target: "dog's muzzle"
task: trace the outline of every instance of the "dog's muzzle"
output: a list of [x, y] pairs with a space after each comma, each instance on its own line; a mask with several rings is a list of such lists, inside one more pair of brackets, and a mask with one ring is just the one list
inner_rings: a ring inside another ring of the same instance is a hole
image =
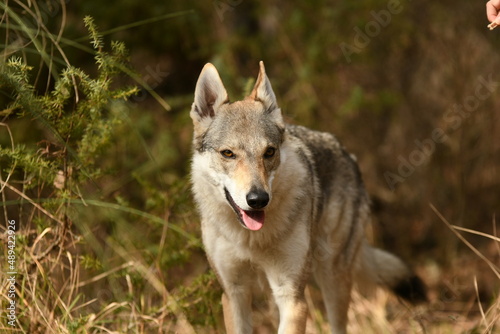
[[252, 191], [247, 194], [246, 198], [247, 204], [255, 210], [244, 210], [239, 207], [235, 202], [226, 188], [224, 188], [226, 198], [228, 202], [235, 212], [240, 223], [246, 228], [253, 231], [261, 230], [265, 220], [265, 213], [262, 209], [269, 203], [269, 196], [266, 192]]

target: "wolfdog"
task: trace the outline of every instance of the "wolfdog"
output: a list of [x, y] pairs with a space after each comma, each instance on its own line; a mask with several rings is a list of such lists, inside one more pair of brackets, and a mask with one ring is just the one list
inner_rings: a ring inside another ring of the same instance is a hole
[[263, 280], [270, 289], [279, 313], [278, 333], [305, 333], [307, 308], [304, 295], [305, 287], [311, 272], [321, 291], [332, 333], [345, 333], [351, 290], [355, 282], [365, 288], [377, 284], [387, 287], [412, 303], [426, 300], [423, 282], [397, 257], [387, 252], [370, 246], [365, 239], [365, 227], [369, 221], [369, 201], [356, 161], [332, 134], [314, 131], [301, 126], [286, 125], [262, 61], [260, 71], [254, 87], [249, 96], [240, 101], [230, 102], [225, 88], [215, 67], [209, 63], [205, 65], [196, 84], [194, 101], [190, 113], [194, 126], [192, 169], [192, 189], [201, 218], [202, 239], [209, 262], [224, 290], [222, 300], [225, 326], [228, 333], [252, 333], [252, 291]]

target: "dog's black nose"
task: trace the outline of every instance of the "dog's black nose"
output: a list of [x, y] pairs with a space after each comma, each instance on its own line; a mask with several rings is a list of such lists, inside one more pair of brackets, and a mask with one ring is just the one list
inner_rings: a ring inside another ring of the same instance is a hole
[[265, 207], [269, 202], [269, 194], [266, 192], [262, 190], [252, 190], [247, 194], [246, 199], [247, 203], [251, 208], [256, 209], [261, 209]]

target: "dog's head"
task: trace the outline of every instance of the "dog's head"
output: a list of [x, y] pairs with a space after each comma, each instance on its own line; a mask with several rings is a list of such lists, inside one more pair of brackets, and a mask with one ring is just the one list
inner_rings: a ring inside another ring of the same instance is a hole
[[209, 63], [204, 66], [196, 85], [194, 102], [190, 113], [194, 126], [194, 148], [197, 155], [201, 156], [207, 171], [206, 175], [219, 191], [215, 196], [222, 196], [233, 209], [242, 225], [251, 230], [259, 230], [265, 221], [265, 210], [272, 198], [272, 183], [274, 175], [283, 157], [280, 149], [284, 136], [285, 125], [269, 80], [265, 72], [264, 64], [260, 61], [260, 72], [251, 94], [242, 101], [230, 102], [225, 88], [215, 67]]

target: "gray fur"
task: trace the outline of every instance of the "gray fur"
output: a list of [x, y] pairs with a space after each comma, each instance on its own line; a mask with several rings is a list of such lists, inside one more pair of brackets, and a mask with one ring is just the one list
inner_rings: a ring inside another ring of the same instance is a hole
[[[229, 333], [252, 333], [251, 292], [257, 281], [267, 279], [280, 313], [279, 333], [304, 333], [307, 307], [304, 298], [304, 288], [309, 276], [313, 275], [321, 288], [332, 333], [345, 333], [351, 289], [356, 279], [366, 287], [370, 284], [382, 284], [403, 294], [420, 283], [402, 261], [392, 254], [370, 247], [365, 240], [364, 230], [369, 221], [369, 202], [357, 164], [333, 135], [285, 124], [269, 80], [261, 61], [259, 75], [252, 93], [245, 100], [229, 103], [222, 81], [212, 64], [207, 64], [200, 75], [191, 112], [194, 128], [192, 173], [193, 191], [202, 220], [202, 235], [208, 259], [225, 291], [223, 302], [226, 327]], [[248, 205], [248, 193], [255, 192], [269, 194], [269, 203], [258, 213]], [[415, 289], [422, 297], [424, 289]]]

